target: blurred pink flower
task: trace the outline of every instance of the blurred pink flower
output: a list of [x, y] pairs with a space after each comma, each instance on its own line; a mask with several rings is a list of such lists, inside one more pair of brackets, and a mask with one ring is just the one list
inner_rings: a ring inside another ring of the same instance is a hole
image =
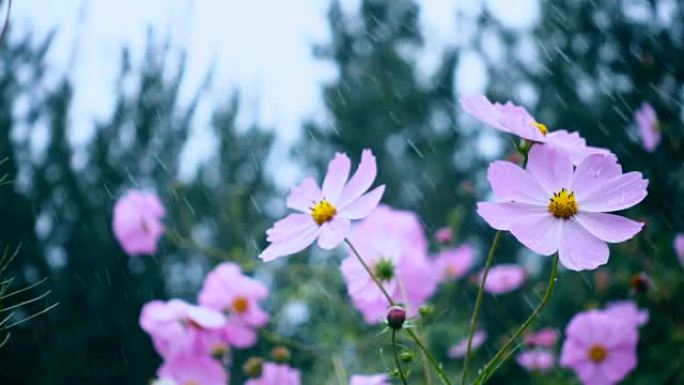
[[628, 300], [618, 301], [607, 304], [604, 313], [615, 319], [618, 319], [626, 322], [638, 327], [645, 325], [649, 319], [649, 311], [640, 309], [634, 301]]
[[545, 349], [533, 349], [531, 350], [523, 351], [516, 356], [517, 363], [528, 371], [536, 371], [544, 373], [548, 372], [554, 367], [555, 359], [553, 352]]
[[[409, 316], [414, 316], [419, 308], [436, 291], [437, 279], [432, 263], [427, 256], [428, 243], [421, 223], [415, 212], [396, 210], [381, 204], [373, 213], [354, 227], [350, 240], [392, 298], [398, 303], [404, 304]], [[350, 296], [354, 305], [361, 312], [368, 323], [376, 323], [384, 319], [389, 305], [382, 293], [350, 250], [340, 266]]]
[[634, 118], [638, 128], [638, 132], [640, 136], [644, 149], [649, 152], [653, 152], [661, 140], [661, 134], [658, 119], [655, 111], [651, 104], [647, 103], [643, 103], [640, 108], [635, 111]]
[[460, 278], [469, 272], [474, 262], [475, 257], [473, 247], [469, 245], [464, 245], [457, 247], [440, 251], [437, 256], [435, 262], [439, 270], [438, 274], [442, 281], [456, 279]]
[[[514, 264], [498, 264], [491, 268], [484, 286], [484, 289], [492, 294], [504, 294], [517, 289], [521, 287], [525, 281], [526, 277], [526, 273], [525, 269], [518, 265]], [[480, 273], [480, 280], [483, 273]]]
[[674, 247], [675, 253], [679, 259], [680, 263], [684, 266], [684, 234], [678, 234], [675, 236], [674, 243]]
[[164, 231], [164, 227], [160, 220], [165, 216], [165, 210], [160, 200], [156, 194], [137, 190], [128, 190], [125, 195], [118, 199], [114, 207], [112, 227], [116, 238], [126, 253], [131, 256], [143, 254], [156, 254], [158, 241]]
[[343, 242], [350, 230], [351, 220], [361, 219], [369, 215], [379, 203], [386, 187], [382, 185], [365, 194], [375, 179], [377, 172], [376, 160], [370, 149], [364, 149], [362, 155], [360, 165], [352, 177], [348, 180], [351, 164], [350, 160], [346, 154], [338, 153], [328, 165], [328, 169], [321, 189], [313, 178], [307, 178], [299, 185], [292, 188], [286, 202], [287, 207], [302, 212], [291, 214], [278, 221], [266, 232], [269, 245], [258, 257], [265, 261], [300, 252], [318, 239], [318, 246], [324, 249], [333, 249]]
[[628, 240], [640, 231], [644, 224], [623, 217], [606, 213], [626, 209], [635, 205], [646, 197], [648, 181], [638, 172], [622, 173], [622, 169], [614, 156], [592, 155], [587, 158], [575, 169], [567, 155], [547, 146], [534, 145], [530, 151], [526, 170], [506, 161], [496, 161], [491, 164], [488, 171], [488, 179], [497, 201], [478, 203], [478, 213], [492, 228], [510, 231], [519, 241], [536, 253], [550, 255], [558, 251], [561, 263], [570, 270], [594, 269], [608, 262], [609, 250], [605, 242], [616, 243]]
[[378, 374], [376, 375], [354, 375], [351, 377], [349, 385], [390, 385], [387, 375], [383, 374]]
[[143, 306], [139, 321], [142, 329], [150, 336], [158, 353], [167, 360], [182, 356], [210, 355], [217, 350], [225, 350], [226, 345], [220, 331], [226, 324], [226, 319], [222, 314], [211, 309], [192, 305], [182, 300], [173, 299], [167, 302], [157, 300], [149, 302]]
[[218, 361], [208, 357], [197, 357], [181, 356], [172, 360], [164, 362], [157, 372], [159, 378], [161, 383], [168, 383], [180, 385], [228, 385], [229, 378], [224, 367]]
[[505, 104], [493, 103], [483, 95], [471, 95], [460, 98], [460, 103], [463, 109], [469, 114], [480, 121], [504, 132], [513, 134], [531, 141], [545, 144], [564, 152], [571, 160], [576, 165], [580, 163], [588, 156], [594, 154], [600, 154], [609, 155], [609, 151], [605, 149], [587, 146], [585, 140], [576, 132], [571, 133], [564, 130], [549, 131], [546, 126], [536, 121], [525, 108], [516, 105], [509, 101]]
[[269, 317], [267, 313], [260, 308], [259, 303], [268, 296], [268, 289], [260, 282], [242, 273], [241, 269], [237, 264], [226, 262], [219, 265], [210, 272], [205, 279], [203, 286], [198, 296], [198, 302], [202, 305], [227, 314], [228, 322], [225, 328], [225, 337], [228, 343], [237, 347], [248, 347], [256, 343], [256, 333], [254, 329], [264, 326], [268, 321]]
[[581, 380], [584, 385], [613, 385], [624, 379], [637, 365], [637, 357], [636, 350], [638, 339], [638, 332], [634, 325], [598, 310], [591, 310], [576, 314], [570, 322], [566, 329], [566, 339], [563, 344], [560, 361], [562, 367], [573, 369]]
[[453, 239], [453, 231], [451, 228], [447, 227], [441, 227], [443, 228], [439, 228], [435, 233], [434, 236], [437, 241], [438, 242], [442, 244], [446, 244], [450, 243]]
[[245, 382], [245, 385], [300, 385], [301, 381], [299, 371], [284, 364], [268, 363], [264, 363], [261, 376], [256, 379], [251, 379]]
[[529, 346], [540, 347], [553, 347], [556, 343], [558, 338], [558, 334], [555, 329], [550, 328], [546, 328], [540, 330], [536, 332], [530, 332], [526, 334], [524, 338], [524, 342]]
[[[468, 339], [466, 337], [455, 345], [450, 348], [448, 353], [449, 357], [454, 358], [459, 358], [464, 356], [467, 350]], [[483, 345], [487, 338], [487, 333], [482, 330], [477, 330], [473, 335], [471, 346], [471, 351], [475, 351], [482, 345]]]

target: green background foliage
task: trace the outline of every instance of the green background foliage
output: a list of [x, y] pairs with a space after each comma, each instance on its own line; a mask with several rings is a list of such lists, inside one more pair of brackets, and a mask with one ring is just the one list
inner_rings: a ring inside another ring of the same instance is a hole
[[[272, 182], [281, 165], [271, 151], [277, 135], [262, 126], [239, 127], [240, 94], [229, 94], [223, 104], [215, 106], [212, 122], [217, 150], [190, 181], [179, 179], [180, 157], [204, 89], [198, 89], [190, 105], [181, 105], [178, 99], [184, 73], [183, 58], [178, 59], [151, 35], [146, 53], [140, 62], [132, 62], [124, 49], [112, 116], [95, 124], [92, 143], [76, 148], [69, 141], [72, 83], [66, 78], [54, 85], [46, 80], [45, 56], [52, 38], [28, 36], [4, 45], [0, 51], [0, 158], [0, 175], [11, 175], [15, 183], [0, 188], [0, 247], [22, 247], [7, 275], [18, 289], [46, 277], [52, 292], [43, 305], [60, 304], [46, 315], [15, 328], [7, 346], [0, 350], [0, 384], [144, 384], [152, 378], [160, 360], [138, 325], [139, 308], [148, 300], [181, 297], [193, 301], [204, 274], [220, 260], [234, 260], [271, 286], [272, 293], [266, 305], [273, 319], [253, 349], [235, 351], [231, 383], [242, 383], [241, 363], [252, 355], [267, 356], [274, 345], [287, 345], [293, 353], [292, 364], [303, 371], [304, 384], [343, 384], [351, 373], [392, 370], [389, 337], [381, 326], [366, 326], [349, 302], [338, 268], [344, 249], [328, 253], [315, 249], [265, 266], [255, 256], [265, 244], [263, 231], [284, 212], [284, 191]], [[562, 330], [574, 313], [614, 300], [632, 298], [651, 313], [651, 320], [641, 331], [638, 368], [623, 383], [628, 384], [680, 384], [684, 382], [684, 273], [672, 249], [673, 235], [684, 230], [684, 130], [681, 125], [684, 75], [684, 9], [679, 8], [669, 29], [652, 22], [634, 22], [621, 15], [622, 1], [586, 2], [562, 0], [541, 2], [541, 20], [532, 33], [538, 55], [521, 57], [519, 46], [528, 38], [507, 28], [485, 12], [472, 41], [482, 51], [483, 34], [494, 32], [504, 44], [503, 60], [488, 62], [489, 95], [497, 100], [524, 99], [522, 89], [533, 89], [536, 101], [525, 105], [549, 128], [579, 131], [593, 145], [611, 149], [627, 170], [641, 170], [650, 181], [648, 199], [627, 214], [646, 222], [645, 230], [633, 240], [611, 247], [611, 262], [595, 272], [561, 271], [553, 301], [533, 327], [552, 327]], [[494, 234], [473, 212], [476, 201], [487, 198], [486, 159], [477, 149], [483, 127], [459, 112], [454, 75], [461, 53], [455, 48], [445, 52], [435, 75], [425, 80], [410, 53], [424, 45], [418, 20], [419, 6], [408, 0], [364, 0], [356, 15], [345, 14], [337, 2], [331, 3], [327, 19], [333, 40], [312, 49], [318, 57], [335, 65], [340, 76], [320, 91], [327, 110], [324, 124], [317, 118], [302, 123], [302, 139], [290, 154], [304, 169], [321, 176], [334, 151], [345, 151], [357, 162], [362, 148], [373, 148], [379, 163], [379, 182], [388, 185], [384, 203], [418, 212], [429, 235], [442, 225], [454, 228], [458, 242], [472, 243], [482, 260]], [[506, 234], [497, 254], [497, 262], [519, 261], [531, 269], [530, 279], [520, 291], [497, 297], [486, 295], [481, 323], [491, 337], [475, 357], [475, 368], [485, 361], [540, 300], [551, 261], [531, 254]], [[110, 229], [113, 202], [130, 187], [157, 190], [168, 208], [167, 233], [155, 257], [128, 258], [118, 246]], [[464, 336], [476, 290], [471, 278], [442, 286], [431, 302], [434, 312], [422, 322], [429, 345], [454, 379], [460, 374], [461, 361], [447, 358], [446, 350]], [[644, 100], [653, 104], [659, 115], [664, 139], [654, 154], [642, 150], [632, 123], [633, 112]], [[527, 374], [511, 360], [490, 383], [549, 384], [578, 384], [572, 372], [557, 368], [548, 375]], [[401, 338], [402, 346], [416, 357], [409, 365], [412, 385], [426, 383], [422, 360], [412, 342]], [[28, 138], [40, 130], [47, 130], [47, 145], [38, 155], [30, 148]], [[645, 273], [653, 283], [647, 293], [635, 293], [630, 283], [638, 273]], [[289, 314], [306, 303], [308, 321], [298, 325]], [[28, 102], [28, 112], [19, 118], [14, 112], [19, 104]], [[502, 138], [505, 159], [513, 152], [508, 138]], [[29, 316], [39, 308], [23, 309], [16, 317]], [[137, 84], [131, 93], [123, 90], [125, 81]], [[37, 287], [26, 298], [43, 293]]]

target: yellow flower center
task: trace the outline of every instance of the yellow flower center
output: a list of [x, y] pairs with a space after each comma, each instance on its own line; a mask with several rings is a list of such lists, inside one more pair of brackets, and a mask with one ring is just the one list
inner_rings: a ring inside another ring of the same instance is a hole
[[333, 219], [337, 212], [336, 208], [331, 203], [324, 199], [316, 204], [311, 210], [311, 215], [314, 220], [319, 226]]
[[533, 125], [545, 136], [547, 135], [549, 131], [547, 127], [543, 124], [538, 122], [534, 122]]
[[608, 352], [607, 351], [603, 346], [599, 345], [593, 345], [589, 351], [589, 358], [592, 362], [597, 363], [604, 361], [607, 357]]
[[555, 217], [561, 219], [567, 219], [577, 214], [578, 212], [578, 205], [574, 196], [574, 192], [570, 192], [564, 188], [553, 195], [548, 206], [548, 211]]
[[232, 308], [236, 313], [240, 314], [244, 313], [248, 310], [249, 306], [249, 301], [246, 297], [242, 296], [238, 296], [233, 300], [232, 304]]
[[201, 384], [197, 381], [193, 380], [189, 380], [189, 381], [184, 382], [183, 385], [199, 385]]

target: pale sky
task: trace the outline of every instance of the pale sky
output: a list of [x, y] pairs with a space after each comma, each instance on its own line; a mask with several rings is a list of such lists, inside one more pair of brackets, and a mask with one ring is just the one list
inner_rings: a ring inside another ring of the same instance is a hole
[[[119, 70], [121, 47], [127, 45], [132, 49], [134, 62], [140, 58], [145, 46], [148, 28], [152, 26], [159, 42], [168, 36], [174, 49], [187, 51], [187, 70], [182, 96], [188, 100], [210, 67], [214, 66], [214, 80], [194, 123], [194, 133], [183, 164], [196, 164], [211, 152], [205, 150], [212, 142], [207, 127], [211, 107], [238, 88], [244, 100], [240, 118], [245, 124], [255, 121], [278, 131], [277, 152], [283, 155], [300, 134], [300, 122], [306, 118], [326, 119], [320, 96], [320, 85], [335, 78], [337, 72], [331, 64], [315, 60], [311, 52], [313, 43], [326, 43], [329, 39], [326, 16], [329, 0], [249, 0], [15, 0], [11, 24], [17, 36], [29, 31], [42, 36], [55, 28], [58, 34], [48, 56], [54, 81], [66, 72], [75, 85], [74, 105], [70, 115], [72, 122], [71, 140], [77, 146], [87, 145], [92, 132], [92, 120], [108, 116], [113, 105], [113, 87]], [[464, 47], [473, 28], [467, 23], [487, 8], [509, 28], [529, 29], [537, 20], [539, 13], [537, 0], [517, 0], [514, 8], [508, 0], [420, 0], [421, 24], [427, 45], [417, 54], [418, 69], [426, 76], [435, 69], [445, 47]], [[458, 92], [481, 92], [486, 85], [487, 79], [480, 54], [467, 50], [457, 71]], [[360, 0], [343, 0], [345, 12], [356, 12]], [[182, 172], [192, 175], [191, 166]]]

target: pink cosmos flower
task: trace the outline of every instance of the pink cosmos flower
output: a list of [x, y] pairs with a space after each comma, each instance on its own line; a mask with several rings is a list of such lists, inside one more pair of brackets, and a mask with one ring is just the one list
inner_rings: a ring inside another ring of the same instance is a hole
[[435, 261], [438, 268], [441, 281], [456, 279], [460, 278], [469, 272], [474, 262], [475, 257], [473, 247], [469, 245], [463, 245], [456, 248], [443, 250], [439, 252]]
[[581, 380], [584, 385], [613, 385], [624, 379], [637, 365], [637, 357], [636, 350], [638, 339], [638, 333], [636, 327], [628, 322], [623, 321], [598, 310], [592, 310], [576, 314], [566, 328], [566, 339], [563, 345], [560, 361], [562, 367], [573, 369]]
[[150, 336], [158, 353], [167, 360], [174, 359], [179, 356], [208, 356], [217, 351], [223, 351], [227, 347], [220, 330], [226, 325], [226, 318], [220, 313], [208, 308], [191, 305], [184, 301], [175, 299], [166, 302], [155, 300], [144, 305], [140, 317], [140, 325]]
[[442, 227], [437, 230], [434, 235], [436, 240], [440, 243], [442, 244], [446, 244], [450, 243], [453, 239], [453, 231], [451, 228], [447, 227]]
[[587, 146], [585, 140], [576, 132], [571, 133], [564, 130], [549, 131], [545, 125], [537, 122], [525, 108], [516, 105], [509, 101], [505, 104], [493, 103], [483, 95], [463, 96], [460, 101], [462, 107], [466, 112], [482, 122], [504, 132], [513, 134], [530, 141], [544, 144], [564, 152], [574, 164], [579, 164], [588, 156], [594, 154], [610, 154], [609, 150]]
[[164, 362], [157, 372], [157, 375], [163, 382], [180, 385], [228, 385], [229, 378], [223, 366], [218, 361], [208, 357], [194, 356], [181, 356], [172, 360]]
[[293, 187], [286, 201], [287, 207], [301, 212], [292, 214], [277, 222], [266, 232], [269, 245], [259, 256], [263, 261], [270, 261], [279, 257], [297, 253], [310, 245], [317, 239], [318, 246], [324, 249], [332, 249], [341, 244], [350, 232], [351, 220], [361, 219], [369, 215], [379, 203], [386, 187], [382, 185], [367, 193], [375, 178], [377, 171], [376, 160], [371, 150], [365, 149], [362, 153], [360, 165], [352, 177], [348, 180], [351, 164], [350, 160], [346, 154], [338, 153], [328, 165], [328, 169], [321, 189], [313, 178], [307, 178], [300, 185]]
[[674, 247], [675, 253], [679, 259], [680, 263], [684, 266], [684, 234], [678, 234], [675, 238], [673, 244], [674, 242]]
[[555, 357], [551, 351], [544, 349], [534, 349], [521, 352], [516, 357], [517, 363], [528, 371], [537, 371], [543, 373], [549, 372], [554, 367]]
[[519, 241], [536, 253], [550, 255], [558, 251], [561, 263], [570, 270], [594, 269], [608, 262], [609, 252], [606, 242], [614, 243], [628, 240], [640, 231], [644, 224], [626, 218], [608, 213], [632, 207], [645, 198], [648, 183], [639, 172], [624, 173], [613, 155], [590, 155], [575, 170], [570, 160], [565, 154], [551, 147], [535, 145], [530, 151], [526, 169], [505, 161], [492, 162], [488, 170], [488, 179], [495, 196], [495, 202], [478, 202], [478, 213], [492, 228], [510, 231]]
[[246, 385], [301, 385], [300, 372], [284, 364], [264, 363], [261, 376], [257, 379], [251, 379], [244, 383]]
[[538, 347], [553, 347], [556, 343], [558, 338], [558, 334], [555, 329], [550, 328], [546, 328], [540, 330], [536, 332], [531, 332], [525, 335], [524, 340], [525, 344], [529, 346]]
[[260, 308], [259, 303], [268, 296], [268, 289], [260, 282], [243, 274], [240, 267], [233, 263], [227, 262], [219, 265], [208, 274], [198, 297], [198, 302], [204, 306], [227, 314], [228, 320], [225, 330], [225, 338], [230, 345], [242, 348], [252, 346], [256, 341], [256, 334], [255, 329], [262, 327], [268, 322], [269, 315]]
[[604, 313], [615, 319], [619, 319], [635, 326], [638, 327], [645, 325], [649, 319], [649, 311], [640, 309], [634, 301], [628, 300], [622, 301], [610, 302], [606, 307]]
[[126, 253], [131, 256], [142, 254], [156, 254], [158, 241], [164, 231], [164, 227], [160, 220], [165, 216], [165, 210], [160, 200], [156, 194], [137, 190], [128, 190], [125, 195], [118, 199], [114, 207], [112, 227], [116, 238]]
[[[468, 339], [466, 337], [458, 343], [450, 348], [448, 353], [449, 357], [454, 358], [459, 358], [464, 356], [467, 350]], [[475, 351], [482, 345], [483, 345], [487, 338], [487, 333], [482, 330], [477, 330], [473, 335], [471, 346], [471, 352]]]
[[378, 374], [376, 375], [354, 375], [351, 377], [349, 385], [390, 385], [387, 375], [383, 374]]
[[[437, 279], [433, 266], [427, 256], [428, 243], [421, 223], [417, 215], [409, 211], [396, 210], [381, 204], [376, 210], [354, 228], [350, 238], [351, 242], [375, 274], [394, 301], [404, 304], [409, 316], [414, 316], [421, 305], [436, 291]], [[368, 323], [376, 323], [384, 319], [389, 305], [382, 293], [351, 251], [348, 256], [342, 261], [341, 270], [350, 296], [355, 307], [361, 312]]]
[[661, 134], [658, 119], [654, 108], [648, 103], [644, 103], [635, 111], [634, 118], [637, 125], [639, 134], [641, 138], [644, 149], [649, 152], [653, 152], [661, 140]]
[[490, 270], [485, 283], [484, 289], [494, 295], [504, 294], [517, 289], [521, 287], [526, 278], [526, 273], [525, 269], [518, 265], [514, 264], [500, 264], [492, 267]]

